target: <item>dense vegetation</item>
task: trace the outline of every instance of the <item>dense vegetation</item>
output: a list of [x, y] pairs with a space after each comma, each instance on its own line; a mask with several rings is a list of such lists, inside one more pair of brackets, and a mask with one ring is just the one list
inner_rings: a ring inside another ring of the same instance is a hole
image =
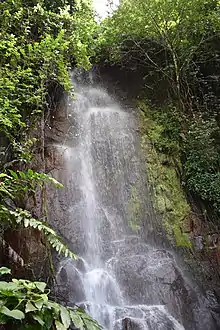
[[[46, 284], [43, 282], [39, 282], [19, 279], [12, 279], [11, 282], [0, 281], [0, 297], [1, 301], [0, 320], [1, 325], [6, 324], [6, 329], [24, 329], [29, 330], [52, 329], [63, 330], [68, 329], [72, 324], [78, 329], [82, 329], [99, 330], [100, 328], [95, 321], [92, 320], [84, 311], [79, 308], [64, 307], [56, 302], [49, 299], [50, 290], [46, 288]], [[0, 270], [0, 276], [3, 275], [10, 274], [10, 270], [3, 266]]]
[[[32, 148], [38, 144], [43, 155], [44, 149], [42, 143], [44, 135], [45, 118], [55, 109], [54, 94], [61, 94], [70, 90], [69, 68], [74, 67], [83, 67], [87, 70], [90, 66], [89, 58], [93, 53], [92, 35], [96, 25], [93, 18], [93, 14], [89, 1], [58, 0], [53, 1], [43, 0], [8, 0], [0, 2], [0, 136], [1, 140], [0, 171], [0, 242], [2, 251], [7, 254], [9, 264], [20, 264], [16, 266], [26, 267], [23, 257], [12, 248], [7, 240], [6, 234], [11, 230], [20, 230], [31, 227], [42, 232], [42, 239], [47, 250], [48, 257], [51, 258], [49, 244], [67, 257], [76, 258], [74, 254], [64, 245], [56, 234], [47, 224], [46, 211], [39, 220], [32, 216], [32, 210], [27, 207], [28, 201], [35, 198], [35, 192], [41, 191], [43, 197], [45, 190], [45, 185], [51, 183], [61, 187], [58, 182], [44, 173], [35, 172], [32, 168]], [[42, 282], [31, 282], [27, 280], [14, 280], [7, 282], [0, 281], [0, 323], [7, 329], [68, 329], [73, 322], [78, 329], [99, 329], [98, 325], [79, 309], [66, 308], [48, 299], [49, 290], [45, 290], [46, 284]], [[10, 272], [7, 268], [2, 268], [1, 273], [5, 274]], [[39, 135], [37, 128], [40, 119], [42, 123]]]
[[[98, 41], [98, 52], [100, 61], [105, 65], [116, 66], [120, 69], [133, 72], [134, 79], [142, 77], [139, 97], [146, 106], [141, 106], [142, 113], [151, 108], [146, 115], [156, 122], [154, 134], [151, 134], [152, 142], [157, 150], [167, 155], [168, 163], [174, 163], [176, 158], [176, 169], [187, 194], [199, 203], [202, 209], [210, 210], [208, 214], [209, 218], [216, 221], [220, 213], [220, 156], [219, 152], [220, 144], [219, 86], [220, 54], [219, 42], [220, 32], [220, 5], [218, 0], [175, 0], [171, 1], [163, 0], [138, 0], [134, 2], [130, 0], [124, 0], [119, 9], [112, 17], [105, 20], [102, 25], [102, 33]], [[181, 160], [182, 167], [177, 160]]]

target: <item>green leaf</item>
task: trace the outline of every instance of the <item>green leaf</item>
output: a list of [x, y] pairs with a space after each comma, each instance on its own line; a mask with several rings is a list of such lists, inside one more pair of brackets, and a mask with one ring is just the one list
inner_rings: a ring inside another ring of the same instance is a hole
[[24, 286], [24, 287], [28, 289], [33, 290], [36, 288], [34, 283], [30, 281], [26, 280], [19, 280], [19, 283]]
[[31, 316], [33, 317], [33, 319], [37, 321], [41, 326], [44, 326], [44, 322], [40, 316], [36, 314], [35, 314]]
[[0, 276], [3, 275], [7, 274], [11, 274], [11, 270], [9, 268], [5, 267], [1, 267], [0, 270]]
[[32, 312], [38, 310], [30, 301], [28, 301], [25, 308], [25, 313]]
[[87, 329], [92, 330], [100, 330], [100, 326], [97, 324], [92, 320], [84, 319], [84, 324], [85, 324]]
[[16, 172], [12, 171], [13, 170], [9, 170], [10, 173], [15, 180], [19, 180], [19, 178]]
[[42, 294], [41, 296], [45, 304], [46, 303], [48, 302], [48, 296], [46, 294]]
[[0, 178], [7, 177], [5, 178], [13, 179], [11, 177], [4, 173], [0, 173]]
[[25, 318], [25, 314], [21, 311], [16, 309], [12, 310], [10, 310], [5, 306], [4, 306], [0, 309], [0, 313], [1, 313], [8, 316], [18, 320], [21, 320]]
[[26, 178], [26, 174], [24, 172], [20, 171], [18, 172], [21, 178], [21, 179], [25, 180]]
[[44, 301], [41, 297], [41, 299], [34, 301], [34, 304], [38, 310], [42, 310], [41, 309], [44, 303]]
[[74, 311], [70, 311], [70, 316], [73, 323], [75, 327], [80, 329], [84, 329], [84, 324], [82, 318], [78, 315], [76, 311], [72, 312]]
[[32, 178], [34, 174], [33, 170], [29, 169], [28, 168], [27, 174], [29, 179], [33, 179]]
[[44, 313], [44, 320], [46, 329], [52, 329], [52, 325], [54, 322], [54, 315], [51, 310], [45, 310]]
[[5, 305], [7, 301], [5, 300], [0, 300], [0, 308], [4, 306]]
[[67, 330], [67, 328], [61, 323], [57, 320], [55, 321], [56, 329], [59, 330]]
[[5, 316], [5, 315], [0, 313], [0, 325], [6, 324], [7, 322], [7, 316]]
[[34, 283], [38, 289], [39, 290], [42, 292], [44, 292], [46, 287], [46, 283], [42, 282], [34, 282]]
[[15, 283], [11, 282], [7, 283], [9, 282], [0, 281], [0, 291], [13, 291], [19, 289], [19, 285]]
[[60, 309], [61, 318], [62, 322], [66, 328], [70, 328], [69, 327], [71, 323], [71, 321], [70, 317], [69, 312], [65, 307], [61, 306]]

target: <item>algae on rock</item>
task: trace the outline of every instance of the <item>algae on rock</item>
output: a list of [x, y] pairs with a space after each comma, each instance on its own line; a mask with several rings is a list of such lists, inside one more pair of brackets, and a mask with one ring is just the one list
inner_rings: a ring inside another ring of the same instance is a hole
[[190, 206], [186, 199], [178, 174], [181, 170], [181, 166], [179, 150], [178, 133], [178, 123], [173, 122], [171, 111], [169, 116], [169, 111], [163, 111], [163, 109], [153, 109], [147, 104], [147, 100], [143, 100], [138, 102], [141, 133], [141, 145], [146, 157], [146, 163], [147, 171], [150, 183], [152, 186], [154, 198], [153, 199], [155, 209], [161, 216], [163, 221], [163, 225], [171, 242], [177, 246], [186, 247], [191, 248], [192, 245], [188, 234], [184, 232], [184, 222], [190, 214]]

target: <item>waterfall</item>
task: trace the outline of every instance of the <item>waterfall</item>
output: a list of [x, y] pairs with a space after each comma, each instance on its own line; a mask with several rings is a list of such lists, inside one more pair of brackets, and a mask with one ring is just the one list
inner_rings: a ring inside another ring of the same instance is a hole
[[141, 237], [141, 231], [146, 231], [146, 238], [153, 230], [153, 218], [149, 191], [144, 174], [137, 127], [137, 121], [133, 110], [118, 104], [104, 89], [92, 84], [73, 81], [75, 100], [69, 100], [67, 109], [68, 139], [63, 138], [63, 144], [56, 144], [57, 153], [62, 156], [63, 166], [54, 172], [57, 177], [65, 186], [64, 190], [56, 192], [52, 195], [49, 207], [53, 224], [79, 256], [78, 262], [67, 259], [61, 261], [57, 273], [57, 284], [63, 288], [63, 294], [70, 304], [76, 303], [83, 308], [106, 329], [113, 330], [133, 329], [156, 330], [207, 329], [212, 329], [210, 318], [195, 289], [184, 277], [175, 260], [173, 254], [159, 247], [153, 246]]

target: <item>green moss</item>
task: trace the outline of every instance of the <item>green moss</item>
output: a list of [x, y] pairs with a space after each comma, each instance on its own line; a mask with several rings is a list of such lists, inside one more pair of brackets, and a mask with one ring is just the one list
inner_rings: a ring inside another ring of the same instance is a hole
[[[142, 135], [142, 147], [146, 155], [146, 162], [148, 177], [151, 184], [152, 184], [154, 196], [154, 205], [155, 209], [162, 217], [164, 226], [170, 240], [177, 246], [191, 247], [191, 243], [187, 234], [183, 232], [182, 228], [184, 228], [184, 221], [190, 213], [190, 207], [186, 199], [177, 174], [177, 166], [180, 171], [181, 169], [181, 165], [179, 153], [179, 146], [177, 130], [179, 126], [169, 118], [166, 117], [170, 115], [169, 110], [153, 110], [144, 102], [139, 102], [140, 116], [140, 123]], [[174, 128], [173, 135], [172, 133], [173, 127]]]
[[187, 234], [187, 233], [182, 232], [182, 231], [179, 225], [178, 224], [174, 224], [173, 229], [175, 239], [176, 243], [176, 246], [182, 246], [190, 248], [192, 247], [192, 245]]

